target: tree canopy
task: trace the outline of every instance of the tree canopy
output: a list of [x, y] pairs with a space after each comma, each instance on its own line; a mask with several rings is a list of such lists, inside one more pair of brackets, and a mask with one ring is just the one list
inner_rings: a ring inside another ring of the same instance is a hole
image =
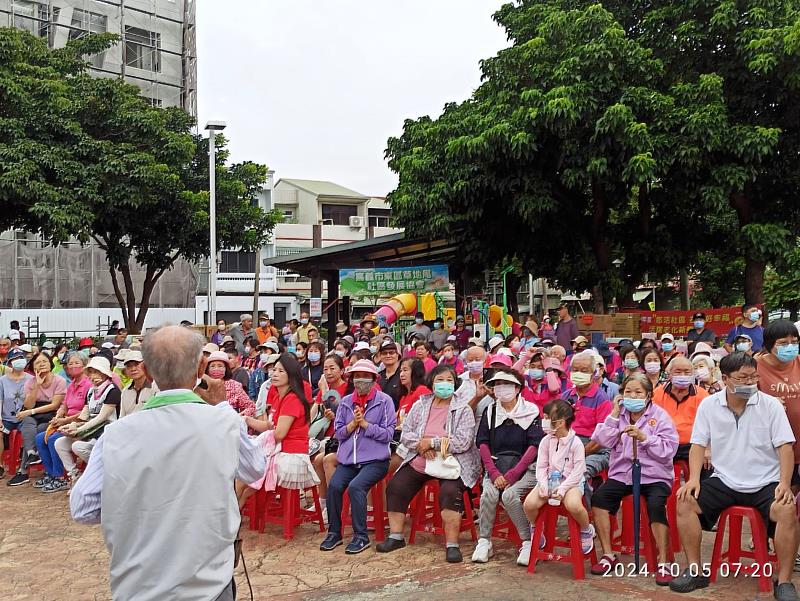
[[401, 137], [389, 139], [386, 154], [391, 168], [399, 174], [399, 186], [389, 196], [397, 222], [427, 236], [456, 235], [464, 246], [464, 261], [478, 271], [517, 258], [526, 272], [547, 278], [566, 290], [591, 290], [599, 311], [615, 296], [628, 299], [647, 274], [650, 280], [674, 278], [680, 268], [697, 268], [702, 257], [725, 244], [745, 259], [744, 293], [751, 302], [761, 302], [764, 265], [788, 249], [798, 228], [797, 105], [790, 100], [800, 78], [798, 2], [718, 1], [593, 2], [576, 0], [525, 0], [502, 7], [493, 18], [506, 29], [511, 46], [481, 63], [483, 82], [470, 99], [446, 105], [441, 117], [406, 120]]
[[[0, 28], [0, 177], [0, 229], [15, 227], [42, 234], [43, 239], [57, 245], [73, 238], [85, 243], [94, 240], [105, 251], [114, 288], [127, 327], [136, 332], [142, 328], [154, 286], [179, 258], [197, 262], [209, 252], [208, 142], [192, 132], [194, 119], [179, 108], [154, 109], [141, 95], [138, 88], [117, 78], [94, 78], [87, 74], [83, 56], [101, 51], [117, 40], [112, 36], [90, 36], [69, 42], [65, 49], [52, 50], [42, 41], [23, 31]], [[228, 166], [224, 139], [219, 138], [220, 150], [217, 156], [217, 227], [219, 248], [236, 247], [251, 251], [263, 245], [280, 217], [275, 213], [265, 213], [255, 203], [261, 185], [266, 182], [267, 167], [249, 162]], [[136, 290], [130, 268], [134, 260], [146, 269], [141, 290]]]

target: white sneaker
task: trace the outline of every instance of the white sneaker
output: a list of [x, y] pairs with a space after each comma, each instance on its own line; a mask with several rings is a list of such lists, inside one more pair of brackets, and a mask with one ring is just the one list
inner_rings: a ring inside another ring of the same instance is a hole
[[493, 555], [493, 547], [491, 541], [488, 539], [481, 538], [479, 539], [472, 557], [472, 562], [477, 563], [487, 563], [491, 555]]
[[523, 541], [520, 550], [517, 560], [517, 565], [522, 566], [528, 566], [529, 564], [531, 554], [532, 544], [530, 540], [526, 541]]

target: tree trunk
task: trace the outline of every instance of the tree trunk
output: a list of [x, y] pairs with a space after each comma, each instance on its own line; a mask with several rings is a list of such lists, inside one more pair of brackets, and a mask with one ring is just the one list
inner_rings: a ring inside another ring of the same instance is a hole
[[690, 306], [689, 295], [690, 297], [689, 284], [689, 280], [688, 273], [686, 268], [680, 268], [679, 272], [680, 274], [680, 308], [685, 311], [689, 310]]
[[594, 203], [591, 221], [591, 242], [599, 274], [597, 282], [592, 291], [595, 309], [595, 313], [605, 313], [606, 309], [603, 288], [610, 266], [610, 250], [605, 235], [608, 219], [608, 213], [605, 192], [602, 186], [597, 180], [592, 180], [592, 195]]
[[128, 310], [125, 298], [120, 288], [116, 269], [110, 266], [109, 269], [112, 281], [112, 284], [116, 298], [122, 313], [124, 323], [127, 330], [133, 325], [129, 322], [128, 315]]
[[510, 272], [506, 274], [506, 291], [507, 311], [515, 321], [524, 323], [519, 314], [518, 298], [518, 294], [520, 286], [520, 278], [515, 274]]
[[760, 305], [764, 303], [764, 279], [766, 267], [766, 262], [746, 256], [744, 290], [745, 302]]
[[596, 284], [592, 290], [593, 307], [593, 312], [597, 314], [604, 314], [605, 312], [604, 292], [601, 284]]
[[155, 286], [164, 270], [158, 271], [148, 266], [145, 276], [139, 308], [135, 322], [135, 334], [142, 333], [147, 313], [149, 309], [151, 296]]

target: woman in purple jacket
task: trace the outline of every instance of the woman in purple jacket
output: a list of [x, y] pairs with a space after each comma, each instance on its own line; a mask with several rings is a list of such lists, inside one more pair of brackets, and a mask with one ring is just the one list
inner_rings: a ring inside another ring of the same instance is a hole
[[345, 490], [349, 491], [354, 536], [344, 551], [348, 554], [357, 554], [371, 546], [367, 530], [367, 496], [371, 488], [388, 474], [390, 455], [389, 444], [393, 438], [397, 419], [392, 398], [381, 391], [377, 381], [379, 374], [374, 362], [360, 359], [348, 370], [355, 391], [341, 399], [334, 422], [334, 436], [339, 442], [337, 453], [338, 466], [328, 486], [326, 501], [329, 520], [328, 534], [319, 547], [324, 551], [330, 551], [342, 544], [342, 501]]
[[596, 428], [591, 440], [602, 446], [611, 449], [607, 479], [594, 493], [592, 497], [594, 523], [604, 554], [591, 570], [594, 575], [613, 575], [617, 560], [611, 545], [610, 513], [617, 513], [623, 498], [632, 494], [632, 465], [634, 439], [637, 445], [637, 454], [641, 467], [641, 494], [645, 500], [649, 519], [658, 550], [658, 568], [655, 576], [656, 584], [667, 587], [672, 578], [667, 562], [669, 539], [666, 505], [674, 479], [673, 460], [678, 444], [678, 435], [671, 417], [660, 407], [652, 402], [652, 384], [645, 374], [635, 373], [625, 379], [620, 388], [620, 394], [614, 399], [612, 412]]

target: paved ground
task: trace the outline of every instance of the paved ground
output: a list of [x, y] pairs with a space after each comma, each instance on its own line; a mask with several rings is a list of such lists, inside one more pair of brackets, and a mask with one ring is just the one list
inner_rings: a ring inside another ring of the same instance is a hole
[[[752, 600], [757, 598], [757, 584], [744, 578], [722, 580], [699, 594], [686, 596], [673, 594], [644, 578], [611, 579], [590, 576], [584, 581], [574, 581], [567, 566], [547, 563], [532, 577], [515, 565], [516, 550], [504, 541], [497, 543], [495, 556], [489, 564], [445, 564], [441, 544], [422, 534], [414, 546], [388, 555], [379, 555], [371, 549], [356, 557], [346, 556], [341, 547], [332, 553], [322, 553], [317, 548], [322, 537], [308, 525], [301, 527], [294, 542], [283, 541], [278, 526], [268, 526], [264, 535], [247, 532], [244, 550], [255, 599], [358, 601], [378, 599], [439, 601], [476, 599], [505, 601], [551, 599], [598, 601], [667, 600], [685, 599]], [[9, 488], [0, 480], [0, 596], [3, 601], [110, 600], [107, 582], [107, 556], [99, 527], [84, 527], [70, 522], [65, 493], [46, 495], [27, 486]], [[239, 599], [250, 599], [241, 567], [236, 579], [240, 587]], [[710, 560], [711, 535], [705, 534], [705, 559]], [[472, 543], [466, 543], [461, 547], [467, 557], [472, 553]], [[770, 593], [761, 595], [760, 599], [772, 599]]]

